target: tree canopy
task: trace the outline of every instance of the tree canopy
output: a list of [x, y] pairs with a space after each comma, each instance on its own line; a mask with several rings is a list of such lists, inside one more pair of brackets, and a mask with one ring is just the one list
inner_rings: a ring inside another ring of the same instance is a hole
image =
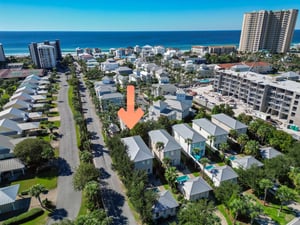
[[24, 140], [17, 144], [14, 150], [14, 152], [15, 156], [21, 160], [24, 164], [30, 167], [36, 167], [40, 165], [41, 165], [54, 157], [54, 153], [53, 149], [49, 143], [41, 139], [33, 138], [29, 138]]
[[96, 169], [94, 165], [90, 163], [81, 163], [78, 168], [77, 168], [73, 178], [73, 186], [75, 190], [83, 190], [87, 183], [91, 181], [97, 181], [99, 177], [100, 173], [98, 169]]

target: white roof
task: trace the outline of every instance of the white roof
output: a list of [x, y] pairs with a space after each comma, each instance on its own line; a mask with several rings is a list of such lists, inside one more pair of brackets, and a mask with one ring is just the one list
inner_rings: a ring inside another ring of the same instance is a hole
[[251, 168], [252, 165], [257, 165], [259, 167], [263, 166], [263, 163], [262, 163], [256, 159], [252, 156], [245, 156], [243, 157], [234, 159], [233, 162], [237, 163], [240, 167], [244, 169], [248, 169]]
[[177, 124], [172, 126], [174, 132], [175, 130], [179, 135], [185, 139], [185, 140], [190, 139], [192, 140], [192, 143], [204, 142], [207, 140], [204, 137], [199, 134], [188, 125], [186, 124]]
[[8, 159], [0, 160], [0, 174], [4, 172], [7, 172], [17, 170], [24, 169], [25, 167], [25, 166], [19, 159], [15, 158], [10, 158]]
[[248, 126], [233, 118], [223, 113], [218, 114], [212, 115], [212, 119], [213, 118], [219, 121], [224, 124], [233, 129], [238, 129], [247, 128]]
[[212, 190], [212, 189], [204, 179], [200, 177], [196, 177], [188, 180], [183, 184], [183, 188], [188, 195], [191, 196], [196, 195], [198, 194], [207, 192]]
[[9, 119], [17, 119], [26, 117], [28, 114], [27, 112], [20, 110], [16, 108], [10, 107], [12, 108], [9, 108], [0, 112], [0, 119], [6, 118]]
[[28, 93], [23, 92], [19, 92], [15, 94], [10, 98], [10, 100], [19, 99], [30, 101], [34, 100], [31, 95], [26, 94]]
[[143, 161], [145, 160], [152, 159], [154, 158], [150, 150], [144, 142], [140, 136], [131, 136], [133, 137], [128, 137], [120, 139], [123, 141], [123, 142], [127, 147], [128, 154], [131, 160], [135, 162]]
[[200, 119], [193, 120], [193, 124], [197, 125], [198, 126], [202, 129], [203, 129], [211, 135], [216, 136], [222, 135], [226, 135], [229, 133], [223, 129], [210, 121], [208, 119], [204, 118]]
[[163, 151], [165, 152], [177, 150], [179, 149], [180, 151], [181, 147], [171, 135], [166, 131], [161, 129], [162, 130], [153, 130], [149, 132], [148, 133], [152, 142], [155, 143], [160, 142], [164, 143], [164, 147]]
[[9, 186], [1, 188], [0, 189], [0, 205], [10, 204], [11, 203], [15, 202], [19, 188], [20, 184], [16, 184], [16, 185]]
[[24, 101], [19, 99], [15, 99], [13, 100], [8, 102], [2, 107], [5, 109], [12, 107], [19, 108], [28, 108], [30, 107], [30, 103]]

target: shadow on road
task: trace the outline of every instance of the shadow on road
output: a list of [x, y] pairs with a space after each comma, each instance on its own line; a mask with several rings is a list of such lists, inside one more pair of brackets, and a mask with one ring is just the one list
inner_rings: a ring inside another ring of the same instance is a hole
[[92, 122], [93, 122], [93, 118], [89, 117], [87, 118], [86, 119], [86, 123], [88, 124]]
[[59, 169], [59, 176], [69, 176], [73, 173], [71, 168], [68, 162], [64, 159], [60, 157], [59, 157], [56, 162], [57, 165]]
[[67, 211], [63, 208], [59, 208], [61, 209], [55, 209], [54, 212], [50, 213], [49, 216], [51, 218], [56, 221], [57, 220], [61, 220], [67, 217], [68, 215]]
[[107, 179], [111, 176], [110, 173], [108, 173], [102, 166], [100, 169], [99, 167], [100, 175], [100, 179]]
[[105, 150], [104, 149], [103, 145], [99, 144], [96, 144], [92, 143], [93, 155], [95, 157], [99, 157], [103, 156], [103, 153], [105, 153], [109, 154], [109, 151]]
[[113, 224], [118, 225], [127, 224], [127, 218], [121, 215], [122, 213], [122, 206], [123, 206], [125, 201], [124, 196], [123, 196], [120, 194], [111, 189], [109, 189], [103, 188], [102, 191], [103, 200], [105, 203], [106, 209], [110, 217], [111, 216], [113, 219]]

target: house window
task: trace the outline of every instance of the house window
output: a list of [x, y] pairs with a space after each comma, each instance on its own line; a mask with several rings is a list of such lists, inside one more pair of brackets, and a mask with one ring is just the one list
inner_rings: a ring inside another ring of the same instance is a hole
[[294, 101], [294, 105], [298, 105], [299, 102], [298, 101]]
[[292, 109], [294, 111], [298, 110], [296, 109], [298, 108], [294, 106]]
[[292, 111], [291, 116], [294, 117], [295, 115], [294, 111], [293, 113]]

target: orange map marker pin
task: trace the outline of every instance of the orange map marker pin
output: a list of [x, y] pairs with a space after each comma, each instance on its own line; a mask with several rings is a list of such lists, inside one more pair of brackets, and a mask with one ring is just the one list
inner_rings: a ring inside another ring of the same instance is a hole
[[128, 85], [127, 88], [127, 110], [126, 112], [124, 108], [122, 108], [118, 111], [118, 115], [120, 119], [124, 122], [129, 129], [132, 129], [138, 122], [142, 117], [144, 114], [143, 110], [140, 108], [139, 108], [135, 111], [134, 107], [135, 105], [135, 87], [132, 85]]

